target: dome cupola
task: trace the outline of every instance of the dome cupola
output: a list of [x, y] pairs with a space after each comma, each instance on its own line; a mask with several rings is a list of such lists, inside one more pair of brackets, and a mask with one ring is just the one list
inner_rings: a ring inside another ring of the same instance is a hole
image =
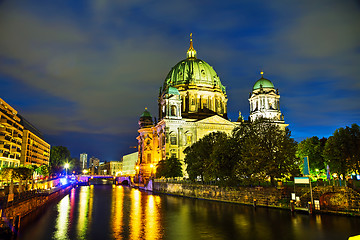
[[159, 100], [169, 92], [171, 87], [177, 89], [180, 95], [182, 102], [182, 107], [181, 112], [183, 117], [190, 118], [201, 118], [215, 115], [219, 115], [226, 118], [227, 107], [226, 106], [227, 102], [226, 89], [222, 84], [218, 75], [213, 68], [209, 64], [202, 60], [197, 58], [197, 54], [193, 44], [192, 35], [191, 33], [190, 46], [186, 54], [187, 58], [179, 62], [169, 72], [160, 91]]
[[274, 86], [273, 83], [269, 80], [263, 77], [263, 72], [261, 72], [261, 78], [258, 80], [256, 82], [253, 87], [253, 91], [254, 90], [262, 88], [273, 88], [274, 90]]
[[145, 110], [141, 115], [139, 119], [138, 125], [139, 123], [139, 128], [143, 128], [145, 127], [152, 126], [153, 124], [152, 116], [149, 111], [148, 111], [146, 107]]
[[278, 90], [276, 90], [272, 82], [269, 80], [263, 77], [264, 72], [261, 72], [261, 77], [254, 85], [249, 97], [250, 109], [250, 120], [255, 121], [256, 119], [263, 118], [268, 119], [274, 122], [280, 123], [284, 123], [283, 116], [280, 110], [280, 96]]

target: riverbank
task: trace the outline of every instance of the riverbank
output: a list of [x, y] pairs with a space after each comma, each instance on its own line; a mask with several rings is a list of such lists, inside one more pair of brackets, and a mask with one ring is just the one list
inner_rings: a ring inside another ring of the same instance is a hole
[[[314, 187], [313, 191], [313, 195], [315, 206], [309, 208], [308, 204], [311, 200], [310, 191], [305, 187], [297, 187], [296, 189], [288, 187], [240, 187], [234, 188], [195, 184], [183, 183], [174, 183], [159, 181], [149, 181], [147, 189], [156, 193], [170, 194], [171, 195], [216, 201], [250, 205], [256, 207], [265, 207], [283, 209], [295, 211], [308, 212], [311, 210], [316, 213], [324, 213], [337, 214], [351, 216], [360, 216], [360, 194], [350, 188], [344, 187], [322, 186]], [[295, 201], [291, 200], [295, 195]]]
[[20, 226], [21, 218], [53, 201], [59, 198], [68, 194], [73, 187], [73, 185], [69, 184], [64, 186], [50, 189], [49, 191], [44, 191], [33, 194], [28, 198], [18, 202], [9, 202], [1, 209], [0, 230], [0, 237], [4, 236], [8, 236], [12, 234], [16, 234], [16, 233]]

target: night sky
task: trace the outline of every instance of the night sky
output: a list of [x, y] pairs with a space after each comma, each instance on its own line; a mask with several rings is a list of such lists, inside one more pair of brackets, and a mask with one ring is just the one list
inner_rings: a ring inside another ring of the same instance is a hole
[[281, 110], [296, 141], [313, 136], [328, 137], [338, 128], [360, 122], [360, 2], [347, 0], [261, 1], [256, 0], [238, 1], [184, 0], [180, 1], [120, 0], [93, 1], [89, 0], [56, 0], [32, 1], [0, 0], [0, 96], [41, 131], [52, 146], [62, 145], [68, 147], [73, 157], [79, 157], [80, 153], [85, 152], [103, 161], [120, 160], [122, 155], [136, 151], [137, 139], [138, 119], [145, 107], [157, 118], [157, 95], [167, 74], [174, 65], [186, 57], [186, 52], [189, 46], [189, 34], [193, 33], [194, 47], [197, 51], [197, 56], [214, 67], [222, 82], [227, 88], [229, 118], [235, 121], [240, 110], [247, 120], [249, 113], [248, 94], [263, 69], [265, 77], [271, 80], [280, 93]]

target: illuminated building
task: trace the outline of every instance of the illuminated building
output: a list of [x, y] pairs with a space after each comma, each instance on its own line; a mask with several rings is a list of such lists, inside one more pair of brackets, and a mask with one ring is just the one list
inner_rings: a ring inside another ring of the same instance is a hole
[[134, 152], [136, 153], [127, 154], [129, 155], [124, 155], [122, 159], [122, 175], [125, 176], [135, 176], [136, 172], [136, 164], [138, 160], [138, 152]]
[[[183, 164], [183, 172], [186, 177], [185, 165], [183, 161], [185, 156], [183, 150], [211, 132], [221, 131], [230, 134], [234, 128], [243, 122], [243, 117], [239, 114], [238, 122], [232, 122], [227, 119], [227, 100], [226, 88], [222, 84], [219, 77], [212, 67], [204, 61], [198, 58], [191, 39], [186, 59], [182, 60], [171, 69], [166, 78], [158, 96], [158, 109], [159, 121], [154, 120], [150, 112], [146, 109], [139, 118], [138, 143], [138, 150], [137, 175], [138, 173], [144, 182], [155, 173], [156, 164], [161, 160], [164, 160], [172, 156], [178, 158]], [[261, 103], [259, 110], [252, 107], [250, 119], [254, 120], [259, 117], [261, 112], [263, 117], [268, 118], [272, 121], [285, 126], [279, 107], [279, 95], [269, 80], [262, 78], [255, 83], [253, 88], [253, 92], [249, 100], [252, 106], [257, 103]]]
[[33, 165], [40, 166], [44, 164], [49, 166], [50, 146], [43, 138], [42, 133], [29, 122], [25, 118], [18, 114], [18, 112], [3, 100], [0, 98], [1, 119], [0, 128], [0, 167], [17, 167], [21, 165]]
[[21, 123], [24, 127], [22, 144], [21, 153], [21, 165], [34, 165], [38, 166], [45, 165], [49, 165], [50, 151], [50, 146], [47, 142], [43, 140], [43, 136], [42, 133], [23, 117], [19, 115], [20, 119], [21, 119]]
[[122, 167], [122, 162], [116, 161], [109, 161], [111, 162], [106, 162], [100, 165], [99, 166], [99, 174], [102, 175], [111, 175], [116, 176], [121, 175]]
[[91, 174], [96, 174], [98, 173], [98, 169], [100, 164], [100, 160], [99, 159], [95, 157], [91, 157], [89, 161], [89, 167], [91, 170]]
[[21, 165], [35, 165], [39, 166], [44, 165], [49, 165], [50, 151], [50, 145], [41, 138], [36, 135], [35, 134], [28, 130], [24, 130], [23, 135], [23, 139], [21, 153]]
[[80, 154], [80, 165], [82, 169], [82, 170], [87, 169], [87, 159], [88, 155], [85, 153], [81, 153], [83, 154]]
[[19, 167], [20, 163], [21, 152], [23, 132], [24, 127], [20, 123], [21, 120], [17, 114], [17, 111], [4, 101], [0, 97], [0, 167]]
[[252, 91], [249, 95], [250, 111], [250, 121], [254, 121], [260, 118], [268, 119], [278, 125], [283, 129], [289, 125], [284, 123], [284, 117], [281, 113], [280, 108], [280, 100], [279, 102], [280, 96], [277, 88], [276, 90], [271, 81], [263, 77], [263, 72], [261, 72], [261, 77], [254, 85]]

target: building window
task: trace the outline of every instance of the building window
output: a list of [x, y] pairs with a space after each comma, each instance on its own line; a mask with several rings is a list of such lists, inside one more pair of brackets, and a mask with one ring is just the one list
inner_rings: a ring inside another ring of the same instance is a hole
[[195, 105], [195, 100], [192, 96], [191, 101], [191, 105]]
[[171, 116], [176, 116], [177, 115], [176, 112], [176, 107], [177, 106], [173, 105], [171, 107]]
[[176, 137], [177, 136], [171, 136], [170, 139], [171, 145], [176, 145], [177, 144]]
[[208, 107], [207, 100], [208, 99], [203, 99], [203, 108], [207, 108]]
[[186, 142], [187, 145], [191, 145], [192, 143], [192, 136], [191, 135], [187, 135]]

